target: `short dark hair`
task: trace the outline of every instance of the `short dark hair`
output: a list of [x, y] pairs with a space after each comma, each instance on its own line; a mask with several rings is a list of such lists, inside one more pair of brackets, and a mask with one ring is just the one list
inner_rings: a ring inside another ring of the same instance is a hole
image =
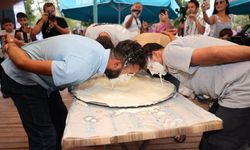
[[43, 7], [43, 10], [45, 13], [45, 9], [48, 7], [54, 7], [55, 8], [54, 4], [49, 2], [47, 3], [45, 3]]
[[143, 46], [143, 50], [146, 54], [147, 59], [148, 57], [151, 58], [152, 56], [152, 52], [155, 51], [159, 50], [160, 49], [165, 48], [163, 46], [157, 43], [148, 43]]
[[191, 0], [187, 3], [190, 4], [188, 3], [192, 3], [197, 7], [195, 8], [199, 8], [199, 2], [196, 0]]
[[166, 14], [167, 9], [160, 9], [159, 15], [160, 14]]
[[233, 33], [231, 29], [229, 28], [226, 28], [222, 29], [219, 33], [219, 37], [224, 37], [222, 36], [229, 35], [227, 36], [232, 37]]
[[27, 18], [27, 15], [25, 13], [21, 12], [20, 12], [18, 13], [17, 13], [16, 17], [17, 19], [22, 18]]
[[110, 37], [104, 36], [98, 36], [96, 40], [97, 41], [106, 49], [113, 49], [114, 48], [114, 44], [112, 42]]
[[114, 50], [115, 53], [119, 53], [120, 55], [120, 56], [124, 57], [125, 60], [124, 60], [126, 64], [131, 65], [136, 65], [136, 64], [140, 66], [140, 69], [144, 69], [146, 67], [147, 59], [146, 55], [143, 50], [141, 46], [138, 42], [130, 40], [126, 40], [118, 43]]
[[6, 23], [13, 23], [11, 19], [9, 18], [4, 18], [2, 21], [2, 25], [4, 25]]

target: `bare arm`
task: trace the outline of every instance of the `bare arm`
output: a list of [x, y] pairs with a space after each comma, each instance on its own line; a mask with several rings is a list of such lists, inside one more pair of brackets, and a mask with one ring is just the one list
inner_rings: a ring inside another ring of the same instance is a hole
[[127, 28], [127, 29], [131, 26], [134, 16], [131, 14], [130, 18], [128, 20], [125, 24], [125, 28]]
[[170, 32], [164, 31], [160, 33], [167, 35], [168, 37], [169, 35], [170, 40], [172, 41], [176, 39], [175, 35], [174, 35]]
[[31, 34], [35, 36], [36, 35], [42, 30], [42, 28], [43, 24], [47, 22], [48, 20], [48, 14], [43, 14], [41, 19], [39, 21], [33, 28], [31, 32]]
[[191, 60], [191, 65], [195, 66], [196, 65], [214, 65], [230, 63], [245, 61], [249, 61], [250, 59], [250, 47], [248, 46], [232, 45], [230, 46], [215, 46], [204, 48], [199, 48], [195, 49], [192, 55]]
[[196, 22], [195, 22], [197, 27], [200, 34], [203, 34], [205, 31], [205, 26], [201, 25], [201, 24], [197, 18]]
[[16, 66], [21, 69], [27, 71], [32, 72], [37, 74], [48, 75], [52, 75], [51, 69], [52, 61], [48, 60], [33, 60], [20, 48], [13, 42], [13, 38], [11, 41], [10, 39], [7, 45], [7, 51], [6, 51], [9, 57]]
[[214, 15], [210, 17], [209, 18], [206, 12], [207, 8], [208, 7], [204, 4], [203, 3], [201, 8], [202, 8], [203, 19], [206, 20], [204, 21], [210, 25], [213, 25], [216, 21], [216, 19]]

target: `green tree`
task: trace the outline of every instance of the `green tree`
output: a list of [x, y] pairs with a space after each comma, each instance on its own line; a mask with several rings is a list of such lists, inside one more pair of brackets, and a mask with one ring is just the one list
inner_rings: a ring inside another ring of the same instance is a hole
[[26, 0], [24, 1], [26, 13], [29, 19], [29, 23], [34, 22], [35, 18], [36, 18], [33, 13], [33, 11], [31, 7], [31, 3], [32, 4], [35, 2], [32, 0]]

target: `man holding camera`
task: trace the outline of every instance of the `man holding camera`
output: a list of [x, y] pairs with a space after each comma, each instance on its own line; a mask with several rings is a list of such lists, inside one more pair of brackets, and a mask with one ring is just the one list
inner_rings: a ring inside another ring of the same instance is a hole
[[143, 7], [141, 3], [138, 2], [134, 3], [131, 7], [130, 12], [131, 10], [131, 14], [126, 16], [123, 23], [123, 26], [129, 30], [129, 31], [134, 32], [138, 32], [140, 33], [147, 32], [148, 26], [147, 22], [143, 21], [141, 21], [139, 17], [142, 12]]
[[59, 17], [55, 16], [55, 6], [52, 4], [54, 3], [45, 3], [43, 7], [44, 15], [43, 13], [42, 17], [37, 23], [34, 27], [31, 34], [36, 35], [41, 31], [44, 39], [50, 37], [59, 35], [64, 34], [68, 34], [69, 32], [68, 26], [64, 18]]

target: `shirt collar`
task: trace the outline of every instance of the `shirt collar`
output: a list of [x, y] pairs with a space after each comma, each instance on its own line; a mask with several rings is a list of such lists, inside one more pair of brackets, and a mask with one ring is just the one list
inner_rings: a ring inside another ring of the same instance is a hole
[[105, 71], [107, 67], [109, 58], [110, 56], [110, 51], [112, 50], [108, 49], [104, 49], [104, 52], [101, 59], [101, 63], [99, 69], [97, 70], [97, 74], [103, 74]]

